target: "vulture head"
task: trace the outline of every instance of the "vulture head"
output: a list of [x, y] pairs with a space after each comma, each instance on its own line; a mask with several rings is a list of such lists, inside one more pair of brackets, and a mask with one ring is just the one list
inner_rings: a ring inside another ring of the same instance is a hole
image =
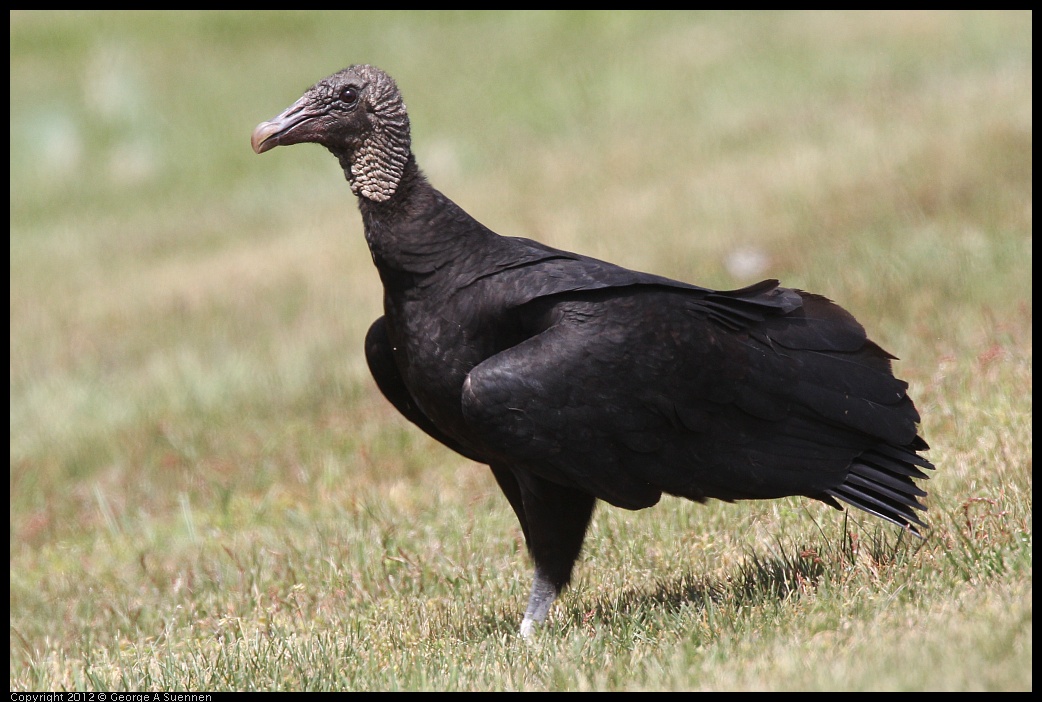
[[251, 141], [254, 151], [259, 154], [278, 146], [309, 142], [321, 144], [337, 157], [356, 196], [379, 202], [387, 201], [395, 192], [410, 155], [410, 131], [408, 115], [399, 90], [393, 79], [381, 70], [369, 65], [354, 65], [323, 79], [307, 90], [301, 98], [273, 119], [259, 124], [252, 133]]

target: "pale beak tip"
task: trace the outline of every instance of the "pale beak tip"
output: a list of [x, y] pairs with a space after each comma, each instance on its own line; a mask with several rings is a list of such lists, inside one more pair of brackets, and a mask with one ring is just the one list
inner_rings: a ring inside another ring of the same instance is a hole
[[279, 125], [272, 122], [263, 122], [256, 127], [251, 136], [251, 145], [256, 154], [260, 154], [273, 148], [279, 145], [278, 138], [273, 138], [279, 130]]

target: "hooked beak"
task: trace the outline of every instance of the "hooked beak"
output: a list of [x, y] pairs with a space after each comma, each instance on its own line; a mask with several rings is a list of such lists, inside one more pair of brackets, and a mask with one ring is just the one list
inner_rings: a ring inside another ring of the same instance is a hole
[[254, 151], [259, 154], [281, 145], [289, 145], [308, 140], [307, 130], [298, 130], [299, 127], [317, 116], [308, 109], [308, 101], [306, 96], [301, 98], [279, 115], [269, 121], [263, 122], [254, 129], [251, 138], [251, 144]]

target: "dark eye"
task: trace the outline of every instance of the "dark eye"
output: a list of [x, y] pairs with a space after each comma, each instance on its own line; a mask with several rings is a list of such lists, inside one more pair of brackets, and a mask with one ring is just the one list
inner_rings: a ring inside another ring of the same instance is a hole
[[351, 86], [347, 86], [340, 91], [339, 96], [340, 101], [347, 105], [352, 105], [356, 103], [359, 97], [359, 92], [357, 88]]

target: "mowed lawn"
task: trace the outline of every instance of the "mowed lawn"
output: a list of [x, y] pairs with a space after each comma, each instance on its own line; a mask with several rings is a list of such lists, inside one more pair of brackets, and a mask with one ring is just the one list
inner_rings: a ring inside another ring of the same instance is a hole
[[[563, 12], [113, 13], [11, 12], [10, 681], [11, 690], [1031, 690], [1032, 686], [1032, 14], [1019, 12]], [[354, 199], [334, 158], [313, 145], [254, 156], [249, 134], [327, 74], [359, 61], [377, 64], [397, 79], [409, 107], [417, 158], [435, 186], [495, 230], [710, 287], [737, 288], [768, 277], [833, 298], [856, 315], [910, 385], [937, 470], [927, 484], [930, 530], [922, 542], [862, 513], [842, 513], [808, 500], [699, 505], [671, 498], [641, 513], [599, 507], [572, 585], [530, 644], [516, 635], [532, 575], [519, 526], [488, 470], [442, 448], [404, 421], [378, 393], [365, 365], [362, 341], [382, 302]]]

